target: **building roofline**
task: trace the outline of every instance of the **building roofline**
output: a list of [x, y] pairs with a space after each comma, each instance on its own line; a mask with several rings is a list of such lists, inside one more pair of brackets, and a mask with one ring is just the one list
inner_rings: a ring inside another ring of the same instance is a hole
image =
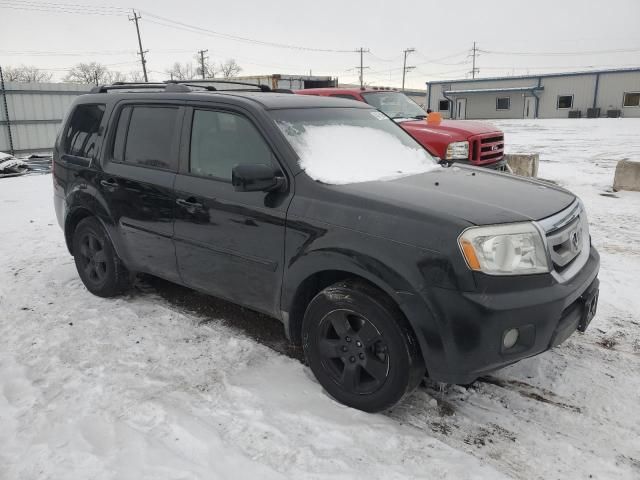
[[534, 86], [520, 87], [490, 88], [482, 89], [467, 89], [449, 90], [443, 91], [443, 94], [450, 95], [470, 94], [481, 93], [496, 93], [525, 92], [529, 92], [545, 90], [543, 86], [539, 86], [533, 85]]
[[469, 83], [486, 81], [505, 80], [530, 79], [556, 77], [580, 76], [584, 75], [595, 74], [620, 73], [625, 73], [640, 72], [640, 67], [633, 67], [629, 68], [609, 69], [591, 70], [571, 72], [551, 73], [512, 76], [490, 77], [471, 79], [455, 79], [431, 81], [425, 82], [428, 85], [435, 85], [447, 83]]

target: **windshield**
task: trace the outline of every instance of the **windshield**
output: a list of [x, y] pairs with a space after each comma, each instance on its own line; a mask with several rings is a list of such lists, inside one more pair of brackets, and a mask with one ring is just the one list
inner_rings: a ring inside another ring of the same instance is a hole
[[277, 110], [271, 111], [272, 116], [295, 150], [300, 159], [300, 167], [313, 179], [324, 183], [335, 184], [342, 184], [391, 179], [425, 172], [437, 168], [437, 164], [427, 151], [400, 127], [376, 110], [359, 108], [308, 108]]
[[361, 94], [367, 103], [382, 111], [391, 118], [426, 118], [426, 112], [413, 101], [405, 95], [401, 93], [392, 91], [375, 92], [363, 93]]

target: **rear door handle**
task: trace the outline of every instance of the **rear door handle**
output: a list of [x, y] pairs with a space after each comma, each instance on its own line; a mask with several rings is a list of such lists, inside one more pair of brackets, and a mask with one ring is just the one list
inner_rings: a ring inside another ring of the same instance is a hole
[[201, 208], [204, 206], [200, 203], [196, 202], [197, 201], [193, 198], [191, 197], [187, 199], [177, 199], [176, 202], [179, 206], [190, 209]]
[[116, 180], [112, 179], [105, 180], [101, 180], [100, 183], [103, 187], [109, 188], [111, 189], [118, 188], [119, 186]]

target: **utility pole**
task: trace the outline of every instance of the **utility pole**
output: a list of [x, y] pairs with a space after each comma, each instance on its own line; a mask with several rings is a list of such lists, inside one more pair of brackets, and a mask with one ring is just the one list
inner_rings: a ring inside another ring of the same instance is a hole
[[198, 51], [200, 58], [201, 70], [202, 78], [204, 81], [206, 77], [205, 66], [205, 58], [204, 54], [208, 52], [208, 50], [202, 50]]
[[404, 93], [405, 87], [405, 80], [406, 72], [407, 72], [415, 68], [415, 66], [408, 66], [406, 65], [407, 59], [408, 54], [411, 53], [415, 52], [415, 48], [408, 48], [403, 51], [404, 53], [403, 69], [402, 78], [402, 90]]
[[146, 61], [145, 54], [148, 53], [148, 50], [143, 50], [140, 33], [138, 21], [142, 17], [138, 14], [136, 14], [135, 10], [131, 10], [133, 11], [133, 18], [129, 17], [129, 20], [135, 22], [139, 46], [139, 50], [138, 54], [140, 55], [143, 72], [144, 78], [145, 83], [148, 82], [148, 77], [146, 67]]
[[355, 68], [359, 70], [359, 75], [360, 87], [363, 89], [364, 85], [363, 75], [364, 69], [370, 68], [368, 66], [364, 66], [363, 63], [363, 54], [369, 52], [369, 49], [365, 49], [361, 47], [361, 48], [355, 51], [360, 53], [360, 66]]
[[476, 47], [476, 43], [475, 40], [473, 44], [472, 55], [472, 69], [471, 73], [472, 75], [472, 79], [475, 79], [476, 73], [480, 73], [478, 68], [476, 68], [476, 58], [478, 50]]

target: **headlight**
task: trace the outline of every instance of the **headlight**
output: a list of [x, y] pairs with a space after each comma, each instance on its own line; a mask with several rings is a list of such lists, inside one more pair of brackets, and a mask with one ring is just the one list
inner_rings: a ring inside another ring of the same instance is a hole
[[549, 271], [547, 256], [543, 240], [540, 233], [532, 223], [528, 222], [467, 228], [458, 239], [459, 246], [469, 268], [478, 271], [491, 275], [518, 275], [542, 273]]
[[462, 142], [455, 142], [451, 143], [447, 146], [446, 155], [446, 160], [468, 159], [469, 155], [469, 141], [464, 141]]

